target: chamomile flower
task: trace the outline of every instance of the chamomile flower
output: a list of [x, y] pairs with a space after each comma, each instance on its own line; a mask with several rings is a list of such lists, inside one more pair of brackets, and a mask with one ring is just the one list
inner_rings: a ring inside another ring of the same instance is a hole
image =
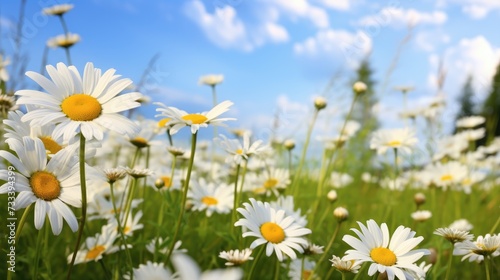
[[473, 229], [473, 225], [466, 219], [460, 219], [453, 222], [449, 226], [449, 228], [464, 231], [469, 231]]
[[[161, 236], [157, 238], [153, 239], [150, 243], [146, 245], [146, 249], [151, 253], [154, 254], [156, 249], [160, 254], [167, 255], [169, 251], [169, 242], [168, 238], [164, 240]], [[187, 249], [181, 249], [182, 244], [182, 240], [178, 240], [174, 245], [173, 254], [182, 253], [187, 253]]]
[[219, 257], [228, 261], [224, 264], [227, 266], [238, 266], [250, 260], [253, 260], [253, 257], [251, 257], [252, 251], [252, 249], [246, 248], [242, 250], [235, 249], [237, 250], [235, 250], [223, 251], [219, 253]]
[[[40, 229], [44, 225], [46, 214], [48, 217], [52, 228], [52, 232], [57, 235], [61, 232], [63, 225], [63, 219], [67, 222], [74, 233], [78, 228], [78, 223], [76, 217], [68, 205], [79, 208], [81, 207], [80, 174], [78, 170], [78, 159], [74, 156], [75, 152], [75, 148], [67, 148], [60, 151], [53, 156], [51, 160], [47, 162], [47, 158], [44, 145], [40, 139], [34, 139], [27, 137], [23, 137], [22, 142], [16, 139], [10, 142], [12, 150], [16, 152], [17, 157], [6, 151], [0, 151], [0, 157], [10, 162], [18, 172], [16, 178], [15, 187], [14, 191], [19, 193], [15, 201], [15, 209], [18, 210], [24, 208], [35, 202], [35, 208], [34, 223], [36, 229]], [[7, 169], [0, 171], [0, 179], [8, 181], [8, 174]], [[0, 193], [8, 193], [9, 181], [0, 187]]]
[[0, 112], [4, 117], [7, 113], [7, 112], [16, 110], [19, 106], [16, 103], [16, 101], [14, 97], [9, 95], [3, 94], [2, 95], [2, 91], [0, 88]]
[[432, 213], [430, 211], [426, 210], [418, 210], [420, 211], [413, 212], [411, 215], [412, 219], [418, 222], [422, 222], [427, 220], [431, 218], [432, 217]]
[[428, 171], [429, 171], [431, 175], [432, 181], [435, 185], [444, 189], [461, 183], [465, 179], [468, 172], [468, 168], [464, 165], [455, 161], [451, 161], [443, 164], [439, 162], [433, 165], [428, 167]]
[[469, 259], [470, 262], [479, 262], [483, 261], [485, 257], [493, 258], [500, 255], [500, 235], [495, 235], [487, 234], [484, 236], [478, 236], [476, 241], [466, 240], [456, 243], [454, 247], [453, 255], [463, 255], [462, 260]]
[[67, 33], [69, 34], [64, 34], [48, 39], [46, 43], [48, 47], [53, 48], [58, 48], [56, 47], [65, 48], [69, 48], [81, 41], [81, 37], [77, 34], [71, 33]]
[[44, 8], [42, 11], [43, 14], [48, 15], [53, 15], [60, 16], [73, 9], [74, 5], [72, 4], [58, 4], [60, 5], [55, 5], [50, 7]]
[[353, 179], [349, 174], [345, 173], [336, 172], [332, 172], [330, 176], [330, 184], [335, 188], [341, 188], [345, 187], [353, 182]]
[[415, 132], [408, 128], [404, 128], [400, 129], [382, 129], [375, 132], [370, 142], [370, 149], [376, 149], [378, 154], [384, 154], [389, 149], [395, 149], [406, 152], [408, 154], [412, 152], [413, 147], [417, 144], [418, 140], [415, 136]]
[[256, 178], [256, 181], [252, 183], [254, 187], [253, 191], [258, 194], [265, 194], [269, 196], [273, 194], [278, 197], [279, 191], [285, 189], [291, 182], [289, 173], [288, 169], [276, 168], [272, 168], [269, 172], [265, 172]]
[[63, 136], [64, 140], [70, 139], [76, 134], [81, 132], [86, 140], [102, 140], [104, 136], [104, 131], [109, 129], [123, 135], [132, 135], [140, 129], [130, 120], [119, 113], [137, 107], [141, 104], [135, 101], [142, 96], [137, 92], [118, 95], [133, 82], [128, 79], [121, 79], [112, 68], [101, 75], [101, 70], [94, 67], [92, 63], [87, 63], [82, 78], [75, 66], [67, 66], [62, 63], [58, 63], [56, 68], [50, 65], [46, 67], [52, 81], [38, 73], [29, 71], [25, 74], [45, 89], [49, 93], [33, 90], [20, 90], [15, 93], [19, 96], [18, 104], [39, 106], [36, 110], [32, 110], [22, 117], [22, 121], [30, 121], [32, 125], [44, 125], [50, 123], [56, 123], [54, 137]]
[[471, 240], [473, 238], [473, 234], [469, 234], [469, 232], [454, 228], [438, 228], [433, 232], [434, 234], [442, 236], [453, 244], [457, 243], [458, 242], [463, 242], [467, 240]]
[[8, 72], [6, 68], [10, 63], [10, 61], [7, 57], [7, 59], [4, 59], [2, 55], [0, 53], [0, 81], [8, 82], [6, 81], [8, 81], [10, 77]]
[[456, 123], [456, 127], [459, 128], [468, 128], [470, 129], [478, 126], [484, 123], [485, 122], [485, 118], [482, 116], [469, 116], [467, 117], [463, 117], [457, 120]]
[[187, 195], [193, 205], [192, 211], [202, 211], [206, 210], [207, 217], [209, 217], [215, 212], [222, 214], [230, 213], [233, 208], [234, 188], [224, 183], [207, 183], [202, 177], [198, 181], [194, 180], [192, 186], [189, 190]]
[[263, 144], [262, 146], [263, 140], [258, 140], [252, 143], [250, 141], [250, 133], [245, 133], [242, 135], [243, 143], [236, 139], [229, 139], [225, 136], [221, 134], [220, 138], [216, 138], [215, 141], [220, 145], [232, 156], [232, 160], [237, 164], [241, 164], [242, 160], [247, 160], [250, 156], [258, 154], [265, 150], [269, 148]]
[[202, 127], [207, 127], [208, 125], [223, 126], [225, 125], [224, 122], [230, 120], [236, 120], [233, 118], [217, 118], [222, 114], [228, 111], [233, 104], [232, 102], [227, 100], [220, 103], [207, 112], [199, 113], [192, 113], [190, 114], [185, 111], [178, 109], [174, 107], [168, 107], [163, 104], [158, 102], [154, 103], [162, 108], [156, 108], [156, 111], [161, 113], [155, 116], [160, 116], [170, 118], [169, 124], [171, 125], [170, 132], [172, 135], [178, 132], [182, 128], [186, 126], [191, 126], [191, 133], [194, 134]]
[[[154, 263], [149, 261], [145, 264], [140, 264], [138, 268], [133, 268], [133, 279], [140, 280], [149, 280], [154, 279], [171, 280], [180, 279], [178, 275], [174, 274], [162, 263]], [[130, 275], [127, 274], [122, 277], [125, 279], [131, 279]]]
[[290, 262], [288, 275], [289, 279], [294, 280], [318, 280], [320, 279], [315, 273], [313, 276], [313, 272], [316, 265], [317, 264], [313, 261], [306, 259], [305, 259], [302, 264], [302, 260], [296, 259]]
[[[113, 253], [119, 250], [119, 247], [113, 245], [113, 244], [117, 238], [116, 226], [112, 224], [108, 224], [103, 226], [100, 233], [98, 233], [93, 237], [88, 237], [85, 242], [82, 246], [80, 250], [76, 252], [75, 264], [83, 263], [93, 261], [97, 261], [101, 259], [103, 255]], [[67, 258], [68, 263], [70, 263], [73, 256], [72, 252]]]
[[200, 268], [196, 262], [190, 257], [184, 254], [174, 254], [172, 257], [172, 261], [173, 265], [180, 277], [180, 279], [190, 279], [203, 280], [238, 280], [242, 279], [243, 271], [239, 268], [235, 267], [224, 269], [218, 269], [202, 272]]
[[360, 261], [352, 260], [346, 260], [345, 257], [341, 258], [337, 256], [333, 255], [331, 260], [329, 261], [331, 262], [333, 267], [342, 273], [346, 272], [350, 272], [356, 274], [359, 270], [361, 266], [361, 262]]
[[[120, 218], [120, 221], [122, 221], [123, 232], [125, 236], [132, 236], [132, 233], [135, 231], [143, 228], [143, 224], [139, 224], [141, 217], [142, 219], [142, 211], [138, 211], [132, 218], [127, 219], [127, 221], [125, 225], [123, 225], [124, 215], [122, 214]], [[113, 224], [115, 226], [115, 230], [119, 233], [118, 228], [118, 224], [115, 218], [112, 218], [109, 224]], [[132, 216], [131, 214], [128, 215]]]
[[294, 200], [293, 196], [279, 196], [277, 200], [278, 201], [274, 201], [270, 202], [270, 206], [275, 209], [278, 210], [284, 210], [286, 215], [288, 216], [292, 216], [298, 224], [302, 226], [306, 226], [307, 224], [307, 217], [302, 215], [301, 214], [301, 209], [299, 209], [295, 210], [294, 201]]
[[244, 203], [244, 208], [238, 208], [237, 211], [244, 216], [235, 223], [235, 226], [239, 226], [246, 227], [249, 231], [243, 233], [243, 237], [253, 236], [258, 238], [251, 243], [250, 248], [253, 249], [258, 246], [266, 244], [266, 255], [270, 256], [274, 251], [279, 261], [283, 261], [283, 253], [292, 259], [296, 259], [297, 255], [293, 249], [301, 253], [304, 251], [302, 246], [307, 246], [308, 242], [303, 236], [311, 233], [311, 230], [303, 227], [296, 223], [293, 217], [286, 215], [284, 210], [277, 210], [273, 208], [266, 202], [264, 203], [251, 198], [249, 203]]
[[220, 74], [212, 74], [208, 75], [202, 76], [199, 78], [199, 84], [201, 84], [211, 86], [215, 86], [218, 84], [222, 83], [224, 79], [224, 76]]
[[415, 232], [410, 229], [400, 225], [395, 231], [391, 239], [387, 225], [383, 222], [380, 227], [374, 220], [368, 220], [366, 226], [359, 222], [358, 223], [362, 230], [352, 229], [357, 235], [359, 239], [349, 235], [344, 235], [343, 240], [355, 249], [346, 251], [345, 260], [353, 260], [361, 262], [359, 263], [371, 262], [368, 272], [369, 277], [374, 275], [377, 271], [381, 273], [386, 272], [389, 280], [393, 280], [396, 276], [399, 279], [407, 279], [405, 273], [411, 272], [420, 275], [425, 275], [424, 271], [414, 263], [423, 256], [430, 253], [429, 250], [424, 249], [416, 250], [411, 250], [416, 246], [423, 241], [423, 237], [415, 237]]

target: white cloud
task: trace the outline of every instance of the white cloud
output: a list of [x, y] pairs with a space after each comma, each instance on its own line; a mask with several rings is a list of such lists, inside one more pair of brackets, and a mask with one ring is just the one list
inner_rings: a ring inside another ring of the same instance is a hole
[[350, 6], [350, 0], [320, 0], [320, 3], [329, 8], [333, 8], [332, 9], [344, 11], [349, 10]]
[[1, 17], [0, 15], [0, 25], [3, 30], [6, 30], [10, 31], [15, 29], [14, 26], [15, 26], [13, 22], [10, 20], [4, 17]]
[[434, 51], [438, 45], [446, 43], [449, 43], [450, 39], [450, 36], [440, 31], [434, 30], [436, 31], [423, 31], [416, 34], [415, 39], [415, 43], [418, 48], [425, 51], [430, 52]]
[[[462, 86], [469, 74], [472, 74], [474, 78], [474, 87], [477, 94], [484, 96], [487, 94], [492, 78], [496, 70], [497, 65], [500, 60], [500, 48], [493, 47], [488, 40], [482, 36], [478, 36], [473, 38], [464, 38], [455, 46], [448, 48], [445, 53], [444, 61], [444, 65], [447, 72], [445, 89], [447, 94], [454, 95], [460, 92]], [[439, 59], [436, 55], [432, 55], [430, 59], [431, 64], [434, 68], [437, 67]], [[429, 82], [436, 82], [436, 75], [429, 76]]]
[[318, 7], [312, 5], [306, 0], [292, 0], [294, 1], [286, 0], [276, 0], [272, 1], [267, 1], [264, 3], [269, 3], [269, 5], [273, 5], [277, 7], [285, 13], [293, 17], [300, 17], [305, 18], [309, 20], [317, 27], [322, 28], [326, 28], [329, 24], [329, 20], [326, 11]]
[[485, 17], [491, 12], [495, 10], [500, 10], [500, 1], [496, 0], [439, 0], [444, 5], [445, 3], [452, 4], [460, 5], [462, 7], [462, 11], [466, 14], [475, 19], [480, 19]]
[[390, 26], [394, 28], [398, 28], [425, 24], [430, 25], [440, 25], [446, 22], [447, 18], [446, 12], [438, 11], [434, 11], [429, 13], [425, 12], [420, 12], [414, 9], [409, 9], [407, 10], [399, 8], [392, 7], [388, 7], [383, 9], [377, 14], [364, 17], [358, 22], [360, 25], [367, 26]]
[[294, 51], [296, 55], [310, 59], [327, 62], [337, 61], [341, 59], [346, 59], [350, 67], [355, 67], [359, 61], [359, 59], [364, 57], [372, 50], [372, 42], [371, 38], [361, 31], [354, 33], [342, 30], [327, 29], [329, 30], [320, 30], [314, 37], [310, 37], [303, 41], [294, 45]]

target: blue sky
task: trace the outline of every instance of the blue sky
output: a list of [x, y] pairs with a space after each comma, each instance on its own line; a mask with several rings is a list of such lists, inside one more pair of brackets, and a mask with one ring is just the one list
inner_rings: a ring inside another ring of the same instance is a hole
[[[239, 120], [231, 126], [255, 129], [262, 139], [271, 132], [273, 116], [278, 114], [282, 125], [278, 132], [283, 137], [293, 136], [295, 130], [304, 130], [312, 110], [312, 98], [324, 94], [328, 100], [328, 118], [320, 119], [317, 133], [328, 133], [347, 109], [351, 96], [349, 87], [360, 59], [368, 54], [378, 83], [377, 92], [383, 125], [387, 127], [400, 127], [404, 123], [396, 118], [401, 108], [402, 96], [392, 89], [397, 85], [412, 85], [417, 89], [409, 95], [409, 102], [413, 107], [422, 104], [437, 94], [435, 81], [440, 60], [448, 74], [443, 92], [448, 100], [449, 108], [444, 115], [445, 123], [453, 119], [455, 100], [467, 74], [473, 72], [478, 101], [484, 98], [496, 65], [500, 59], [500, 38], [498, 34], [500, 3], [496, 0], [406, 0], [377, 1], [361, 0], [189, 0], [185, 1], [135, 0], [67, 1], [76, 7], [65, 15], [70, 31], [81, 36], [83, 40], [71, 49], [74, 64], [81, 69], [89, 60], [101, 69], [116, 68], [118, 73], [138, 83], [149, 60], [156, 54], [160, 55], [147, 80], [145, 91], [153, 100], [194, 112], [209, 110], [212, 105], [210, 88], [198, 85], [198, 78], [205, 74], [224, 74], [225, 79], [218, 89], [218, 101], [229, 99], [236, 104], [229, 114]], [[27, 70], [39, 71], [43, 49], [47, 39], [63, 33], [58, 18], [41, 16], [41, 8], [62, 2], [52, 0], [27, 1], [22, 50], [29, 58]], [[18, 19], [19, 1], [2, 1], [0, 5], [1, 47], [6, 55], [12, 57], [13, 53], [11, 34]], [[414, 25], [409, 41], [403, 46], [394, 71], [386, 75], [402, 41], [409, 33], [409, 24]], [[66, 61], [63, 50], [57, 48], [49, 53], [49, 64]], [[155, 105], [148, 105], [141, 109], [145, 115], [153, 117]], [[333, 76], [337, 77], [331, 91], [325, 92], [325, 87]]]

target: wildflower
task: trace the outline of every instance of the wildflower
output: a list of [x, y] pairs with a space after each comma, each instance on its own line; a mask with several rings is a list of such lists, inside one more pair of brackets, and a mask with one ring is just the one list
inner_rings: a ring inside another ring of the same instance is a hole
[[58, 36], [48, 39], [46, 43], [48, 47], [53, 48], [58, 48], [56, 47], [65, 48], [69, 48], [81, 41], [81, 37], [77, 34], [72, 33], [68, 33], [66, 34], [58, 35]]
[[349, 174], [345, 173], [336, 172], [332, 172], [330, 176], [330, 184], [335, 188], [342, 188], [352, 183], [353, 181], [353, 179]]
[[[47, 162], [45, 147], [40, 139], [34, 139], [27, 137], [23, 137], [22, 142], [16, 139], [12, 139], [11, 143], [11, 149], [15, 151], [18, 157], [6, 151], [0, 151], [0, 157], [10, 162], [18, 172], [16, 178], [14, 191], [19, 193], [15, 201], [15, 209], [18, 210], [24, 208], [35, 202], [35, 219], [34, 223], [36, 229], [41, 229], [44, 224], [46, 215], [48, 216], [52, 229], [53, 234], [58, 235], [61, 231], [63, 226], [62, 219], [66, 221], [74, 233], [78, 228], [78, 223], [76, 217], [68, 205], [76, 207], [81, 207], [80, 178], [78, 170], [78, 159], [74, 156], [75, 148], [67, 148], [60, 151], [54, 155], [51, 160]], [[9, 184], [4, 184], [0, 189], [0, 194], [9, 192]], [[0, 179], [7, 180], [7, 172], [1, 173]]]
[[389, 148], [396, 149], [403, 151], [407, 153], [411, 153], [414, 146], [417, 144], [418, 140], [415, 136], [415, 132], [408, 128], [404, 128], [400, 129], [382, 129], [375, 132], [370, 142], [370, 149], [376, 149], [378, 154], [384, 154]]
[[362, 94], [367, 91], [367, 86], [364, 82], [360, 81], [358, 81], [354, 83], [352, 87], [355, 94]]
[[224, 269], [217, 269], [209, 271], [206, 271], [202, 273], [200, 267], [188, 256], [184, 254], [174, 254], [172, 257], [172, 261], [173, 265], [180, 277], [178, 278], [182, 279], [213, 280], [213, 279], [236, 280], [242, 279], [243, 271], [239, 268], [235, 267]]
[[342, 240], [349, 244], [355, 250], [348, 250], [344, 259], [359, 261], [360, 263], [371, 262], [368, 272], [369, 277], [378, 272], [382, 273], [386, 272], [389, 280], [393, 280], [395, 276], [399, 279], [406, 279], [405, 273], [411, 272], [421, 276], [425, 275], [424, 271], [414, 263], [423, 256], [430, 253], [429, 250], [424, 249], [416, 250], [411, 250], [417, 245], [423, 241], [423, 237], [415, 237], [415, 232], [410, 229], [403, 226], [398, 226], [391, 239], [387, 225], [383, 222], [380, 227], [374, 220], [368, 220], [366, 228], [362, 223], [358, 222], [362, 232], [356, 229], [351, 229], [357, 234], [360, 239], [346, 234]]
[[288, 150], [290, 150], [294, 149], [296, 144], [295, 145], [295, 141], [292, 139], [288, 139], [283, 142], [284, 147]]
[[2, 81], [7, 82], [9, 79], [9, 74], [6, 68], [10, 63], [10, 61], [8, 58], [6, 59], [3, 58], [3, 55], [0, 54], [0, 81]]
[[207, 217], [209, 217], [215, 212], [222, 214], [230, 213], [233, 208], [234, 188], [224, 183], [207, 183], [202, 177], [198, 181], [194, 180], [192, 185], [187, 194], [193, 206], [192, 211], [202, 211], [206, 210]]
[[348, 219], [349, 214], [347, 209], [343, 207], [336, 207], [333, 212], [333, 216], [337, 219], [339, 223], [344, 221]]
[[290, 177], [288, 169], [275, 168], [271, 168], [270, 172], [265, 172], [256, 180], [259, 185], [253, 192], [260, 194], [265, 194], [269, 196], [274, 193], [275, 197], [279, 195], [278, 191], [286, 188], [290, 183]]
[[222, 83], [224, 79], [224, 76], [219, 74], [219, 75], [212, 74], [210, 75], [201, 76], [199, 80], [199, 84], [201, 84], [211, 86], [215, 86], [218, 84]]
[[[146, 261], [148, 262], [144, 265], [145, 264], [140, 264], [138, 268], [133, 268], [133, 279], [140, 280], [160, 279], [165, 280], [172, 280], [179, 279], [176, 274], [172, 274], [172, 272], [162, 263], [154, 263], [150, 261]], [[125, 279], [131, 279], [130, 275], [127, 274], [122, 277]]]
[[[2, 90], [0, 88], [0, 112], [4, 114], [8, 113], [7, 112], [16, 110], [18, 107], [18, 106], [14, 97], [8, 95], [2, 94]], [[1, 69], [0, 71], [0, 76], [1, 74]], [[1, 80], [1, 76], [0, 78]]]
[[123, 179], [127, 173], [124, 169], [120, 168], [110, 168], [108, 169], [104, 169], [103, 171], [109, 183], [113, 183], [117, 181], [118, 180]]
[[141, 178], [143, 178], [151, 175], [155, 173], [152, 170], [148, 169], [142, 169], [137, 167], [133, 168], [125, 167], [124, 169], [128, 175], [129, 175], [136, 179]]
[[412, 213], [411, 216], [415, 221], [422, 222], [427, 220], [432, 217], [432, 213], [430, 211], [424, 210], [420, 210], [422, 211], [417, 211]]
[[476, 241], [466, 240], [456, 243], [454, 247], [453, 255], [463, 255], [462, 260], [469, 259], [470, 262], [479, 262], [483, 261], [485, 257], [491, 258], [496, 257], [500, 255], [500, 236], [495, 234], [495, 235], [486, 234], [485, 236], [478, 236]]
[[261, 152], [269, 148], [263, 144], [262, 146], [263, 140], [258, 140], [252, 143], [250, 141], [250, 133], [246, 133], [242, 135], [243, 140], [242, 144], [238, 139], [227, 139], [227, 137], [221, 134], [220, 138], [216, 138], [215, 141], [225, 149], [232, 157], [233, 162], [237, 164], [241, 164], [242, 160], [248, 160], [249, 157], [253, 155], [257, 155]]
[[338, 270], [343, 273], [346, 272], [350, 272], [356, 274], [359, 270], [361, 266], [361, 262], [356, 260], [346, 260], [345, 257], [341, 258], [337, 256], [333, 255], [331, 260], [329, 261], [332, 262], [332, 266], [336, 268]]
[[337, 192], [334, 190], [330, 190], [327, 195], [328, 200], [333, 203], [334, 202], [337, 200]]
[[464, 231], [469, 231], [473, 229], [473, 225], [466, 219], [460, 219], [453, 222], [453, 223], [449, 225], [449, 228]]
[[266, 255], [270, 256], [274, 251], [279, 261], [283, 261], [283, 253], [287, 255], [292, 259], [297, 259], [294, 249], [301, 253], [303, 252], [303, 246], [307, 246], [307, 241], [303, 236], [311, 233], [311, 230], [303, 227], [297, 224], [292, 216], [286, 216], [285, 210], [277, 210], [271, 207], [267, 202], [263, 203], [251, 198], [250, 203], [244, 203], [244, 208], [238, 208], [237, 211], [244, 216], [235, 223], [235, 226], [243, 226], [249, 229], [243, 233], [243, 237], [252, 236], [258, 238], [251, 243], [250, 248], [253, 249], [259, 245], [266, 244]]
[[454, 244], [458, 242], [463, 242], [467, 240], [471, 240], [474, 236], [467, 231], [464, 231], [453, 228], [439, 228], [434, 231], [434, 234], [442, 236], [453, 244]]
[[465, 178], [468, 171], [468, 168], [460, 163], [455, 161], [451, 161], [444, 164], [440, 163], [439, 162], [427, 168], [430, 173], [432, 181], [436, 186], [441, 187], [445, 189], [448, 187], [461, 183]]
[[223, 126], [225, 121], [232, 120], [236, 120], [233, 118], [217, 118], [222, 114], [228, 111], [233, 104], [231, 101], [223, 101], [214, 107], [208, 112], [187, 114], [189, 113], [178, 109], [174, 107], [168, 107], [163, 104], [158, 102], [154, 103], [162, 108], [156, 108], [156, 111], [161, 113], [155, 116], [167, 117], [171, 119], [169, 122], [171, 126], [170, 130], [170, 134], [174, 134], [178, 132], [182, 127], [189, 126], [191, 127], [191, 133], [194, 134], [198, 131], [200, 127], [207, 127], [209, 124], [219, 126]]
[[306, 226], [307, 222], [306, 216], [302, 216], [301, 213], [301, 209], [299, 209], [295, 210], [294, 203], [294, 197], [292, 196], [278, 196], [277, 201], [273, 201], [269, 203], [271, 207], [277, 210], [284, 210], [286, 215], [288, 216], [292, 216], [298, 224], [302, 226]]
[[61, 16], [72, 9], [73, 9], [74, 5], [72, 4], [58, 4], [60, 5], [55, 5], [50, 7], [44, 8], [43, 7], [42, 13], [46, 15], [50, 15]]
[[323, 97], [318, 97], [314, 99], [314, 105], [317, 111], [324, 109], [327, 105], [327, 102], [325, 98]]
[[104, 128], [114, 131], [120, 134], [132, 135], [140, 129], [130, 120], [118, 113], [140, 106], [136, 101], [142, 95], [137, 92], [118, 95], [122, 90], [133, 82], [128, 79], [119, 79], [114, 69], [107, 70], [102, 76], [100, 69], [95, 69], [92, 63], [86, 63], [83, 78], [74, 66], [67, 67], [64, 63], [58, 63], [56, 68], [50, 65], [46, 68], [53, 81], [52, 81], [37, 73], [29, 71], [26, 75], [43, 87], [49, 94], [33, 90], [20, 90], [15, 93], [20, 96], [18, 104], [39, 106], [36, 110], [32, 110], [22, 117], [22, 121], [31, 121], [31, 125], [39, 126], [51, 123], [57, 123], [55, 128], [54, 137], [63, 136], [65, 140], [72, 138], [77, 133], [81, 132], [86, 140], [96, 139], [102, 141], [104, 134]]
[[305, 258], [302, 266], [302, 260], [296, 259], [297, 260], [292, 260], [292, 261], [289, 266], [288, 276], [289, 278], [287, 279], [296, 280], [318, 280], [321, 278], [318, 278], [316, 274], [313, 274], [316, 263], [313, 261], [306, 259]]
[[459, 128], [468, 128], [470, 129], [478, 126], [484, 123], [485, 122], [485, 118], [482, 116], [469, 116], [467, 117], [463, 117], [457, 120], [456, 123], [456, 127]]
[[425, 194], [419, 192], [414, 195], [414, 199], [415, 203], [417, 206], [417, 207], [425, 203], [426, 199], [426, 198]]
[[308, 242], [307, 246], [304, 247], [304, 255], [316, 255], [323, 254], [324, 252], [324, 246], [320, 246], [312, 243], [310, 242]]
[[[80, 250], [76, 252], [75, 264], [88, 262], [91, 261], [97, 261], [101, 259], [104, 254], [110, 254], [115, 252], [119, 250], [119, 248], [113, 244], [117, 238], [116, 226], [112, 224], [108, 224], [103, 226], [100, 233], [98, 233], [93, 237], [88, 237], [85, 242], [82, 246]], [[68, 263], [70, 263], [73, 256], [72, 252], [67, 259]]]
[[[169, 245], [168, 238], [164, 240], [161, 236], [157, 238], [152, 240], [151, 241], [150, 243], [146, 245], [146, 249], [151, 253], [154, 254], [156, 249], [160, 254], [167, 255], [169, 250], [168, 245]], [[181, 249], [182, 244], [182, 240], [178, 240], [174, 245], [173, 254], [180, 253], [187, 253], [187, 249]]]
[[224, 264], [227, 266], [237, 266], [241, 265], [250, 260], [253, 260], [253, 257], [251, 257], [252, 251], [252, 249], [248, 248], [241, 250], [237, 250], [224, 251], [220, 252], [219, 257], [224, 259], [228, 261]]

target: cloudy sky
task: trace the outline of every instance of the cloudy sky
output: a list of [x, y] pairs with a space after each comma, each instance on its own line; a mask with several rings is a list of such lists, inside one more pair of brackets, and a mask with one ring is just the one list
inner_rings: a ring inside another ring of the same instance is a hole
[[[145, 80], [144, 90], [152, 99], [193, 112], [207, 110], [213, 105], [209, 87], [198, 86], [198, 77], [208, 73], [224, 74], [225, 79], [218, 89], [218, 100], [233, 100], [236, 104], [230, 114], [239, 119], [231, 126], [255, 129], [264, 137], [272, 130], [273, 117], [278, 116], [280, 123], [279, 133], [284, 137], [292, 136], [294, 130], [304, 129], [311, 114], [313, 97], [323, 95], [329, 100], [329, 118], [320, 121], [319, 128], [326, 132], [336, 125], [331, 116], [342, 116], [349, 104], [351, 96], [349, 87], [360, 59], [369, 56], [377, 82], [378, 106], [384, 126], [395, 127], [404, 125], [396, 116], [401, 109], [402, 96], [392, 88], [399, 85], [412, 85], [417, 89], [408, 96], [410, 105], [422, 104], [437, 94], [436, 79], [440, 63], [447, 74], [443, 92], [451, 106], [444, 118], [452, 120], [456, 97], [467, 75], [474, 75], [477, 100], [482, 100], [487, 92], [490, 80], [500, 59], [500, 39], [498, 32], [500, 13], [500, 1], [496, 0], [308, 0], [188, 0], [184, 1], [138, 0], [90, 0], [86, 1], [68, 1], [76, 6], [65, 17], [71, 32], [79, 34], [83, 40], [71, 49], [74, 64], [81, 69], [89, 60], [101, 69], [116, 68], [118, 73], [138, 83], [150, 59], [158, 53], [159, 57]], [[63, 33], [58, 18], [40, 15], [41, 9], [59, 2], [54, 0], [27, 1], [22, 40], [22, 52], [29, 57], [27, 70], [39, 71], [44, 47], [47, 39]], [[2, 1], [0, 5], [1, 47], [7, 56], [13, 56], [12, 32], [19, 18], [19, 1]], [[48, 63], [66, 62], [63, 50], [50, 50]], [[153, 117], [155, 105], [150, 105], [143, 108], [145, 114]]]

